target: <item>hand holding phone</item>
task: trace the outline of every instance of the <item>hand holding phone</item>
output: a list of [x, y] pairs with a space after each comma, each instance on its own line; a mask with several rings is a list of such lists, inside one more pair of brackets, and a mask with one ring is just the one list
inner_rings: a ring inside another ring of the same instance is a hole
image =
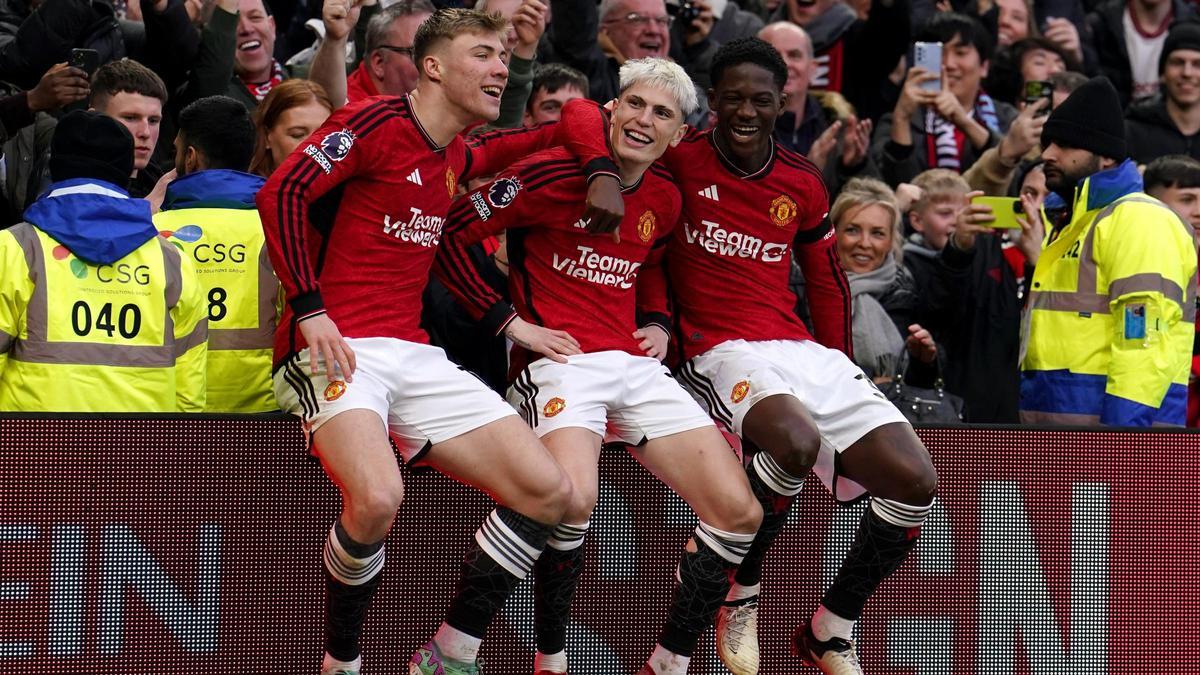
[[913, 66], [921, 68], [932, 74], [937, 75], [937, 78], [922, 82], [919, 86], [923, 89], [935, 92], [941, 92], [942, 55], [943, 45], [939, 42], [915, 42], [913, 46]]
[[1043, 116], [1049, 114], [1053, 105], [1053, 98], [1054, 86], [1052, 82], [1045, 81], [1032, 80], [1025, 82], [1024, 86], [1023, 99], [1026, 106], [1031, 106], [1044, 99], [1047, 103], [1037, 112], [1037, 116]]
[[68, 65], [81, 70], [85, 73], [89, 80], [92, 76], [99, 66], [99, 55], [97, 51], [92, 49], [76, 48], [71, 50]]
[[990, 207], [994, 220], [989, 221], [977, 220], [976, 225], [992, 229], [1022, 229], [1017, 219], [1017, 215], [1024, 215], [1022, 204], [1018, 198], [977, 195], [970, 199], [971, 204], [984, 205]]

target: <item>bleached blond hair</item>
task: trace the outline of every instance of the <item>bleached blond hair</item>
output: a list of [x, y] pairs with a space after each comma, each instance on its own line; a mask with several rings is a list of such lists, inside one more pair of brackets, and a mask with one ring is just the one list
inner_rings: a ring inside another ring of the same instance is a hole
[[629, 88], [637, 84], [642, 84], [663, 89], [672, 95], [685, 119], [697, 110], [699, 104], [695, 85], [682, 67], [670, 60], [658, 56], [626, 61], [621, 67], [619, 73], [620, 92], [623, 94]]

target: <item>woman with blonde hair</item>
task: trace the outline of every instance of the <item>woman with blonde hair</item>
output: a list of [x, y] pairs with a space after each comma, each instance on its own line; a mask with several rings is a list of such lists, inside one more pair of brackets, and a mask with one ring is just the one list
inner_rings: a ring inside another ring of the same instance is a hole
[[279, 84], [271, 90], [258, 106], [256, 114], [257, 142], [250, 168], [250, 172], [267, 178], [298, 145], [323, 123], [332, 112], [332, 104], [323, 87], [312, 81], [301, 79], [289, 79]]
[[906, 348], [911, 357], [906, 380], [932, 380], [934, 369], [926, 367], [936, 360], [937, 348], [929, 332], [917, 323], [921, 305], [912, 276], [900, 263], [902, 252], [901, 214], [896, 195], [884, 182], [871, 178], [855, 178], [848, 182], [831, 206], [830, 217], [835, 226], [838, 255], [851, 286], [853, 348], [855, 362], [878, 383], [891, 382], [903, 369]]

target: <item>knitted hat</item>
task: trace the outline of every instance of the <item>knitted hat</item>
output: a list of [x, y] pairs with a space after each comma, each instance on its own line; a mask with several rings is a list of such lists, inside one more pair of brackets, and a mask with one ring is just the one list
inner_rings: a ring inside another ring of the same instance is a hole
[[134, 153], [134, 143], [130, 132], [116, 120], [102, 113], [86, 111], [72, 111], [60, 119], [55, 129], [51, 142], [49, 166], [52, 181], [56, 182], [73, 178], [91, 178], [105, 181], [127, 189], [133, 169]]
[[1193, 20], [1181, 20], [1173, 23], [1169, 29], [1163, 45], [1158, 64], [1158, 71], [1160, 75], [1164, 72], [1167, 61], [1171, 53], [1176, 50], [1185, 49], [1200, 52], [1200, 22]]
[[1060, 105], [1052, 111], [1043, 128], [1041, 139], [1043, 147], [1056, 143], [1063, 146], [1085, 150], [1110, 159], [1122, 160], [1126, 158], [1125, 127], [1123, 117], [1123, 109], [1118, 95], [1112, 83], [1106, 77], [1095, 77], [1079, 87]]

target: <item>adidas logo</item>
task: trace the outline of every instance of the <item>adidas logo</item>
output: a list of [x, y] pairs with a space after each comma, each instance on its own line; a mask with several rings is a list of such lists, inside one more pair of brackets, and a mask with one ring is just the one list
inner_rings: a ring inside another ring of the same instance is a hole
[[719, 198], [716, 183], [702, 190], [698, 191], [698, 195], [705, 197], [714, 201], [719, 201]]
[[423, 185], [420, 175], [419, 170], [415, 169], [411, 174], [406, 177], [408, 181], [416, 184], [419, 186]]

